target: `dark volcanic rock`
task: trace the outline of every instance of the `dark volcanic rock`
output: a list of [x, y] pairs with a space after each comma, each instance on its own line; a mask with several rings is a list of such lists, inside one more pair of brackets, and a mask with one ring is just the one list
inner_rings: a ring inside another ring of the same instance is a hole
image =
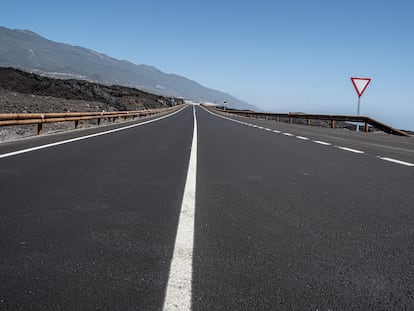
[[[45, 77], [11, 68], [0, 68], [0, 112], [8, 113], [13, 112], [37, 112], [43, 103], [30, 104], [30, 98], [24, 95], [47, 97], [49, 97], [48, 103], [41, 112], [87, 111], [94, 110], [134, 110], [167, 107], [183, 102], [179, 99], [169, 98], [149, 93], [132, 88], [119, 86], [111, 86], [80, 80], [64, 80]], [[53, 106], [53, 101], [49, 98], [56, 99], [56, 107]], [[17, 98], [26, 99], [20, 102], [16, 102]], [[77, 110], [76, 108], [80, 102], [83, 102]], [[83, 105], [86, 108], [94, 107], [91, 109], [82, 109]]]

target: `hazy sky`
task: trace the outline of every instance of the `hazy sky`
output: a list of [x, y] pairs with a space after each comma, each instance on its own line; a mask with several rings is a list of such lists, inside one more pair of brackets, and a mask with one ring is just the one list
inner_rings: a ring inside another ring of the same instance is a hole
[[357, 96], [350, 80], [350, 76], [371, 77], [372, 81], [361, 99], [361, 114], [370, 116], [399, 128], [414, 129], [414, 1], [410, 0], [311, 0], [268, 1], [198, 0], [98, 1], [41, 1], [1, 0], [0, 25], [10, 28], [27, 29], [32, 30], [51, 40], [86, 47], [120, 59], [125, 59], [137, 64], [152, 65], [167, 73], [175, 73], [196, 81], [205, 86], [223, 91], [268, 111], [340, 114], [357, 114]]

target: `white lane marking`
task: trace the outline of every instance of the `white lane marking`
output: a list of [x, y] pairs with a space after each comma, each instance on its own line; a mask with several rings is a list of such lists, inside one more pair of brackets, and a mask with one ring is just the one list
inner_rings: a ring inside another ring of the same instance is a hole
[[257, 127], [260, 129], [265, 129], [263, 127], [259, 126]]
[[[407, 166], [412, 167], [414, 167], [414, 164], [412, 163], [407, 162], [395, 159], [384, 157], [377, 156], [379, 157], [377, 158], [387, 161]], [[235, 120], [214, 113], [202, 107], [204, 110], [213, 115], [220, 118], [227, 119], [227, 120], [235, 122]], [[366, 152], [364, 152], [359, 150], [343, 147], [335, 146], [340, 149], [353, 152], [359, 153], [361, 154]], [[331, 143], [315, 140], [312, 141], [314, 142], [323, 145], [327, 146], [331, 146], [332, 144]], [[304, 140], [309, 140], [309, 138], [300, 136], [296, 136], [296, 138]], [[251, 126], [257, 127], [258, 126], [248, 123], [246, 123], [246, 125]], [[272, 131], [276, 133], [281, 133], [281, 131], [275, 130]]]
[[189, 163], [186, 180], [177, 232], [176, 237], [173, 256], [170, 269], [168, 283], [164, 303], [163, 310], [191, 310], [192, 294], [192, 271], [193, 251], [194, 229], [195, 206], [196, 194], [196, 180], [197, 158], [197, 126], [195, 108], [193, 105], [194, 125], [192, 143]]
[[267, 131], [272, 131], [272, 129], [266, 128], [264, 129]]
[[324, 141], [313, 140], [314, 143], [315, 141], [315, 143], [327, 146], [330, 146], [331, 144], [332, 143], [322, 142]]
[[388, 161], [391, 162], [398, 164], [405, 165], [405, 166], [414, 167], [414, 164], [412, 163], [399, 160], [391, 158], [385, 157], [379, 157], [381, 156], [377, 157], [382, 160]]
[[284, 132], [283, 135], [288, 136], [294, 136], [294, 135], [290, 133]]
[[185, 107], [168, 115], [166, 115], [156, 119], [149, 120], [144, 122], [123, 127], [115, 129], [97, 133], [66, 140], [56, 142], [34, 147], [7, 153], [3, 154], [0, 154], [0, 159], [17, 155], [34, 151], [52, 147], [73, 142], [79, 141], [108, 134], [113, 133], [120, 131], [129, 129], [150, 123], [158, 121], [171, 116], [181, 111], [187, 107]]
[[337, 146], [335, 146], [339, 149], [355, 153], [362, 154], [366, 152], [363, 151], [354, 149], [346, 147]]

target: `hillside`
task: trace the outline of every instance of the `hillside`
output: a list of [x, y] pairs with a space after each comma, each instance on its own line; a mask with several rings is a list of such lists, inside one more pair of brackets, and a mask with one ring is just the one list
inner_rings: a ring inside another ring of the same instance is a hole
[[258, 110], [258, 109], [228, 94], [202, 86], [196, 82], [174, 74], [166, 74], [154, 67], [143, 65], [136, 65], [130, 62], [116, 59], [86, 48], [50, 41], [31, 31], [19, 30], [13, 30], [0, 26], [0, 66], [19, 68], [52, 77], [82, 79], [110, 85], [119, 85], [132, 87], [169, 97], [181, 97], [198, 101], [216, 102], [221, 103], [225, 101], [233, 108]]
[[182, 99], [169, 98], [145, 92], [132, 88], [120, 86], [111, 86], [74, 79], [57, 79], [45, 77], [11, 68], [0, 68], [0, 113], [39, 112], [89, 111], [132, 110], [155, 108], [170, 106], [183, 102]]

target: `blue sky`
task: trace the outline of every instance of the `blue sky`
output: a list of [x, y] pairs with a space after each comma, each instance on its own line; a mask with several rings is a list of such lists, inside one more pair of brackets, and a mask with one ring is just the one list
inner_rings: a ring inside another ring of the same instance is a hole
[[371, 77], [372, 81], [361, 99], [361, 114], [371, 116], [396, 127], [414, 130], [414, 1], [408, 0], [325, 1], [321, 0], [262, 1], [190, 0], [106, 1], [56, 1], [34, 1], [2, 0], [0, 15], [0, 25], [10, 28], [27, 29], [32, 30], [51, 40], [86, 47], [120, 59], [125, 59], [137, 64], [152, 65], [165, 72], [178, 74], [196, 81], [205, 86], [229, 93], [266, 111], [341, 114], [356, 114], [357, 96], [350, 80], [351, 76]]

